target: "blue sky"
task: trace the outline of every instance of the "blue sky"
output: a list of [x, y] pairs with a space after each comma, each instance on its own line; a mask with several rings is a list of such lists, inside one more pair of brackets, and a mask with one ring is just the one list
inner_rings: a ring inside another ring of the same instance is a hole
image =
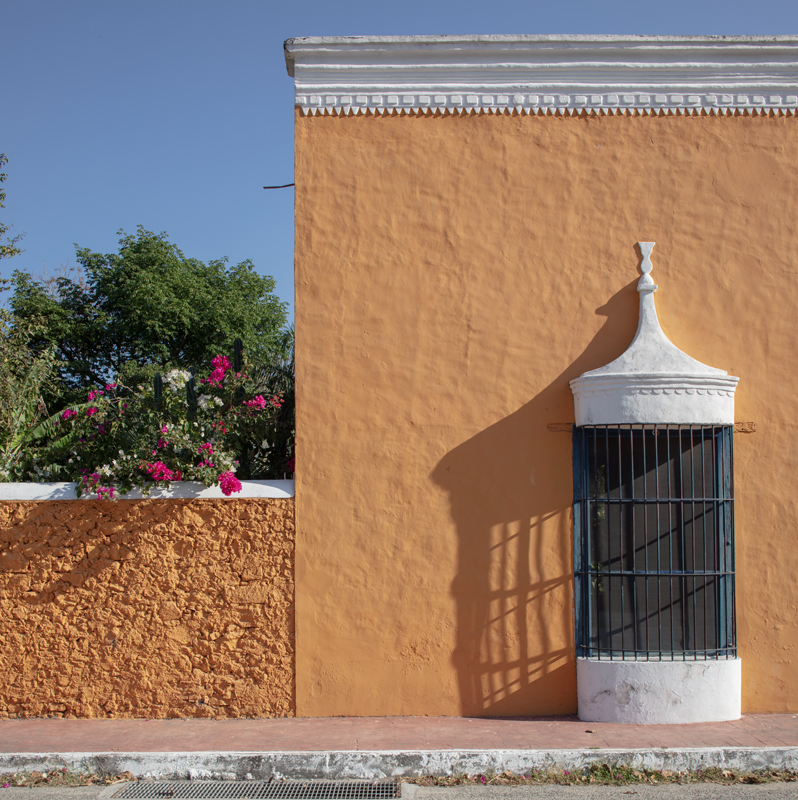
[[25, 233], [22, 256], [0, 261], [0, 277], [8, 277], [13, 269], [49, 275], [74, 262], [74, 243], [102, 252], [116, 252], [119, 228], [132, 233], [138, 224], [156, 232], [165, 231], [186, 255], [205, 261], [226, 256], [234, 263], [251, 258], [258, 271], [275, 277], [279, 296], [293, 307], [293, 190], [264, 191], [261, 186], [293, 181], [293, 85], [285, 70], [282, 42], [291, 36], [340, 35], [621, 33], [626, 34], [798, 34], [798, 2], [677, 0], [673, 2], [566, 0], [560, 2], [403, 0], [399, 3], [372, 2], [236, 0], [5, 0], [2, 11], [0, 148], [8, 157], [4, 222]]

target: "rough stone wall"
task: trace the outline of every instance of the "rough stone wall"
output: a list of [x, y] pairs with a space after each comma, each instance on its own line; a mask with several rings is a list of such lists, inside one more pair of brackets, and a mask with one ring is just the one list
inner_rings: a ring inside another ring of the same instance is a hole
[[0, 502], [0, 716], [149, 717], [281, 717], [295, 714], [294, 627], [294, 500], [246, 499], [241, 500]]

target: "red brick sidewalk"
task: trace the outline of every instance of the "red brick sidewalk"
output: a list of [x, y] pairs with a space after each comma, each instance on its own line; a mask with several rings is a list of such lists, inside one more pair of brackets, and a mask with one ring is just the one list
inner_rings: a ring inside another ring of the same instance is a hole
[[581, 722], [575, 717], [489, 719], [481, 718], [420, 717], [354, 718], [317, 718], [246, 720], [77, 720], [55, 719], [0, 720], [0, 753], [197, 752], [418, 751], [441, 750], [496, 750], [635, 749], [699, 747], [798, 747], [798, 715], [749, 715], [736, 722], [677, 725], [629, 725]]

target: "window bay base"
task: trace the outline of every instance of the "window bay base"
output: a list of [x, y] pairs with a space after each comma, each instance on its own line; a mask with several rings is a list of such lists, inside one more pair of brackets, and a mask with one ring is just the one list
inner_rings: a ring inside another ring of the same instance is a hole
[[577, 658], [578, 715], [582, 721], [636, 724], [677, 724], [735, 720], [741, 718], [741, 662], [739, 658], [690, 661], [679, 660], [635, 661], [601, 660], [590, 658]]

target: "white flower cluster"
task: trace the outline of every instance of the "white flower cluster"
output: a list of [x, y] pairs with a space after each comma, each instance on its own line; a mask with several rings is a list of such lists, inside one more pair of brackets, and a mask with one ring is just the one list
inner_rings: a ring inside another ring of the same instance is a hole
[[184, 389], [191, 376], [190, 372], [186, 370], [174, 369], [165, 376], [167, 382], [171, 389], [175, 393]]
[[223, 406], [223, 400], [218, 397], [211, 397], [203, 395], [199, 398], [198, 403], [199, 407], [203, 410], [207, 410], [212, 404], [218, 406]]

